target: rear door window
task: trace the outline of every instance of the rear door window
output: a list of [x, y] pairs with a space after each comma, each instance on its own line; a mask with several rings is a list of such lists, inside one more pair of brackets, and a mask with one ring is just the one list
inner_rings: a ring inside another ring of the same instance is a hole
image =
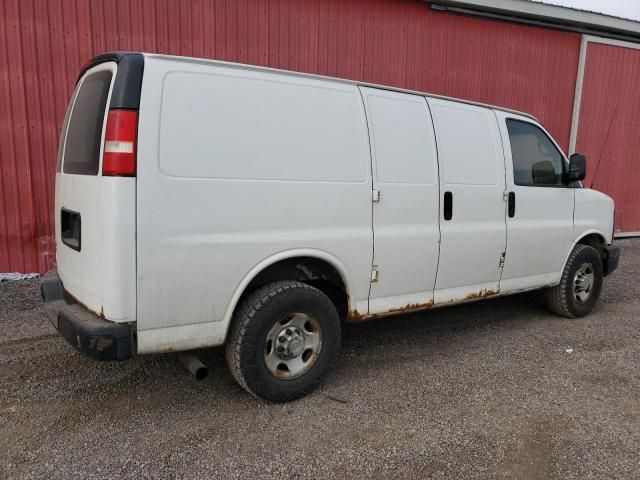
[[113, 74], [107, 70], [102, 70], [90, 74], [85, 77], [79, 87], [69, 121], [64, 149], [63, 172], [69, 174], [97, 175], [99, 168], [99, 160], [106, 105]]

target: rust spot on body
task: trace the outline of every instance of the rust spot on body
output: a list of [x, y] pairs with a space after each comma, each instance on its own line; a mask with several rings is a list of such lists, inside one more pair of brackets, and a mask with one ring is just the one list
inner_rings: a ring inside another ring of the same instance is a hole
[[433, 307], [440, 307], [452, 303], [464, 303], [468, 301], [481, 299], [499, 295], [501, 289], [497, 289], [481, 289], [480, 291], [470, 293], [463, 299], [452, 299], [434, 304], [433, 298], [423, 303], [415, 303], [409, 304], [399, 307], [393, 308], [387, 311], [369, 314], [370, 313], [361, 313], [356, 310], [349, 310], [347, 320], [350, 323], [358, 323], [382, 317], [427, 310]]
[[366, 315], [361, 314], [361, 313], [356, 310], [349, 310], [347, 316], [347, 321], [351, 323], [358, 323], [367, 320]]
[[76, 303], [78, 304], [85, 309], [95, 314], [104, 319], [104, 309], [101, 305], [100, 310], [99, 312], [98, 312], [90, 308], [84, 303], [77, 298], [77, 297], [70, 293], [66, 290], [64, 290], [64, 293]]
[[499, 289], [495, 290], [489, 289], [482, 289], [478, 292], [474, 292], [470, 293], [466, 296], [466, 299], [473, 300], [471, 299], [476, 299], [485, 298], [499, 294]]
[[388, 311], [389, 314], [394, 313], [400, 313], [409, 312], [417, 310], [422, 310], [431, 308], [433, 305], [433, 300], [429, 300], [428, 302], [422, 303], [418, 303], [408, 304], [402, 307], [395, 308]]
[[361, 314], [356, 310], [348, 311], [348, 319], [350, 323], [358, 323], [377, 318], [419, 311], [430, 309], [433, 305], [433, 299], [431, 299], [423, 303], [414, 303], [405, 305], [405, 306], [393, 308], [387, 311], [370, 314]]

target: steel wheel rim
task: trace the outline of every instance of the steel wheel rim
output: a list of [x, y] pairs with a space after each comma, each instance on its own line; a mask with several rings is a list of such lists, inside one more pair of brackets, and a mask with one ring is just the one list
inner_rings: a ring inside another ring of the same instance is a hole
[[577, 302], [582, 304], [588, 301], [593, 289], [594, 279], [594, 274], [593, 265], [590, 263], [583, 263], [575, 273], [573, 281], [573, 294], [574, 298]]
[[281, 379], [291, 379], [299, 377], [309, 371], [316, 362], [322, 346], [322, 333], [319, 322], [314, 318], [306, 314], [295, 312], [276, 322], [266, 335], [263, 350], [263, 358], [268, 371], [274, 376]]

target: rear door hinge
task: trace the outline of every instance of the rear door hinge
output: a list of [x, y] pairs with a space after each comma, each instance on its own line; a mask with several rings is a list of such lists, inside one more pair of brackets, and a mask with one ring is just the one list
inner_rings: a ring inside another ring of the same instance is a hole
[[509, 192], [508, 191], [504, 191], [503, 194], [503, 201], [507, 201], [508, 200], [508, 196]]
[[373, 189], [372, 194], [372, 200], [374, 203], [378, 203], [379, 202], [381, 198], [381, 194], [380, 190], [376, 189]]
[[374, 283], [378, 281], [379, 275], [378, 265], [373, 265], [371, 273], [371, 282]]
[[506, 252], [502, 252], [500, 258], [499, 263], [499, 267], [502, 268], [503, 268], [505, 264], [505, 260]]

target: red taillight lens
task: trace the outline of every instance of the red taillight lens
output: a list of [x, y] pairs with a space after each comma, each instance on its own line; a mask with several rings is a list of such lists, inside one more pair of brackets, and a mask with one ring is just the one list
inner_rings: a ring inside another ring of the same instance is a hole
[[102, 172], [104, 176], [136, 176], [136, 152], [137, 134], [138, 114], [137, 110], [113, 109], [108, 113], [104, 147], [103, 163]]

